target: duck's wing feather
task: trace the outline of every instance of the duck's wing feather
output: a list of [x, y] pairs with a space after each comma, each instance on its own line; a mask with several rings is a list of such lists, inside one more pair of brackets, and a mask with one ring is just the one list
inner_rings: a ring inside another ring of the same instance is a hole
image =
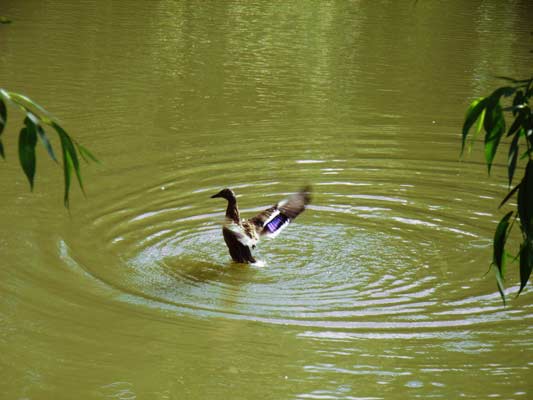
[[278, 208], [281, 213], [285, 215], [292, 220], [297, 217], [300, 213], [304, 211], [306, 205], [310, 203], [311, 199], [311, 191], [310, 187], [306, 187], [302, 189], [302, 190], [288, 198], [287, 200], [278, 203]]
[[285, 215], [280, 212], [271, 219], [271, 220], [267, 222], [261, 232], [261, 235], [271, 239], [279, 235], [284, 228], [289, 225], [292, 220]]
[[302, 212], [304, 211], [305, 207], [310, 201], [311, 197], [310, 195], [311, 191], [309, 187], [306, 187], [299, 192], [288, 198], [265, 210], [250, 220], [250, 222], [257, 226], [257, 231], [263, 236], [270, 238], [274, 238], [294, 219]]
[[254, 217], [248, 220], [249, 223], [255, 226], [260, 231], [261, 231], [265, 224], [278, 214], [279, 214], [278, 205], [278, 204], [275, 205], [261, 212]]

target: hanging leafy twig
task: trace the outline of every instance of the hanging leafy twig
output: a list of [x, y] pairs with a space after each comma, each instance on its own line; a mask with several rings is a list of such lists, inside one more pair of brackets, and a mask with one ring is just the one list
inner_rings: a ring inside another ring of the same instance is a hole
[[50, 113], [31, 99], [23, 95], [0, 88], [0, 156], [5, 159], [5, 154], [2, 142], [2, 134], [7, 123], [7, 102], [18, 108], [25, 114], [24, 125], [19, 134], [19, 159], [23, 170], [29, 182], [31, 190], [33, 190], [36, 167], [36, 156], [35, 149], [38, 138], [53, 161], [58, 162], [56, 155], [45, 131], [44, 125], [54, 129], [59, 137], [62, 153], [62, 166], [64, 173], [64, 206], [69, 208], [69, 198], [72, 170], [76, 175], [79, 185], [84, 194], [84, 190], [78, 153], [87, 162], [93, 161], [98, 163], [98, 160], [90, 151], [73, 140]]
[[[516, 194], [517, 198], [517, 210], [508, 212], [500, 221], [495, 232], [493, 246], [493, 259], [491, 265], [494, 267], [498, 289], [505, 304], [504, 278], [507, 252], [505, 250], [508, 236], [514, 224], [510, 222], [511, 217], [519, 218], [522, 237], [519, 254], [520, 284], [519, 295], [527, 284], [533, 269], [533, 121], [529, 101], [533, 93], [533, 78], [527, 79], [517, 79], [506, 77], [498, 77], [513, 85], [499, 88], [487, 97], [478, 98], [471, 103], [467, 111], [462, 131], [462, 147], [461, 154], [463, 154], [468, 136], [477, 120], [478, 125], [471, 136], [474, 139], [481, 130], [485, 131], [484, 143], [485, 157], [489, 174], [502, 137], [511, 137], [507, 159], [507, 171], [509, 188], [511, 188], [519, 159], [528, 159], [524, 169], [524, 175], [519, 184], [507, 193], [499, 207], [503, 206], [506, 202]], [[514, 119], [510, 127], [506, 131], [504, 112], [510, 112]], [[512, 103], [509, 107], [502, 107], [502, 100], [514, 95]], [[525, 145], [526, 149], [519, 158], [520, 145]]]

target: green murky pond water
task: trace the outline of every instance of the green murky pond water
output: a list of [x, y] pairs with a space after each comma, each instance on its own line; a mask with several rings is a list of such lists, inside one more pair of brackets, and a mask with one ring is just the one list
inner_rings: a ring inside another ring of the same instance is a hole
[[[527, 399], [533, 397], [533, 296], [530, 289], [514, 300], [518, 280], [513, 270], [509, 277], [510, 306], [503, 308], [492, 276], [483, 277], [491, 257], [492, 230], [502, 214], [496, 208], [506, 189], [503, 158], [489, 180], [479, 150], [459, 163], [459, 131], [467, 104], [500, 84], [495, 75], [529, 76], [531, 64], [531, 25], [533, 7], [530, 1], [421, 1], [227, 2], [164, 1], [139, 2], [3, 0], [0, 12], [14, 23], [0, 26], [0, 86], [28, 95], [51, 110], [72, 134], [97, 154], [104, 164], [85, 167], [86, 200], [75, 187], [70, 214], [62, 206], [62, 175], [40, 148], [36, 188], [31, 194], [17, 161], [16, 147], [20, 116], [13, 111], [4, 141], [8, 158], [0, 167], [0, 399], [486, 399]], [[227, 185], [238, 192], [243, 216], [250, 216], [307, 183], [314, 184], [314, 204], [275, 241], [261, 244], [257, 255], [268, 264], [261, 268], [231, 264], [220, 231], [224, 204], [208, 197]]]

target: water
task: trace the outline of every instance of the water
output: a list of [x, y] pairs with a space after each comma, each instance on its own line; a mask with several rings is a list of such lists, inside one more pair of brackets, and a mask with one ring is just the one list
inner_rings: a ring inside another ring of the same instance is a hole
[[[131, 7], [109, 2], [5, 2], [1, 13], [15, 22], [1, 27], [0, 86], [29, 95], [58, 116], [67, 130], [98, 155], [104, 164], [84, 167], [87, 199], [74, 189], [70, 214], [62, 208], [62, 178], [59, 170], [40, 149], [35, 191], [31, 194], [16, 159], [17, 115], [12, 111], [4, 141], [8, 160], [2, 165], [0, 303], [0, 399], [97, 399], [262, 398], [327, 399], [484, 398], [525, 399], [531, 397], [532, 306], [530, 289], [514, 300], [519, 278], [512, 267], [508, 279], [510, 306], [503, 308], [492, 275], [484, 276], [490, 259], [493, 230], [502, 213], [496, 207], [505, 192], [505, 159], [499, 159], [491, 178], [487, 177], [479, 145], [460, 163], [460, 129], [467, 102], [500, 84], [495, 75], [528, 76], [531, 5], [517, 0], [502, 8], [498, 2], [338, 2], [269, 4], [261, 2], [152, 2]], [[225, 186], [238, 192], [242, 216], [250, 216], [309, 183], [314, 187], [313, 204], [275, 241], [261, 243], [255, 254], [268, 265], [262, 268], [231, 264], [220, 230], [225, 204], [209, 197]]]

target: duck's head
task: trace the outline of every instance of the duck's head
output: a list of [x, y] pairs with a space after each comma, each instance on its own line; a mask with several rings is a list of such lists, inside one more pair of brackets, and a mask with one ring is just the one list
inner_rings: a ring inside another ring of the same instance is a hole
[[211, 196], [211, 198], [223, 198], [229, 201], [235, 201], [236, 199], [235, 193], [230, 189], [229, 188], [225, 188], [216, 194]]

